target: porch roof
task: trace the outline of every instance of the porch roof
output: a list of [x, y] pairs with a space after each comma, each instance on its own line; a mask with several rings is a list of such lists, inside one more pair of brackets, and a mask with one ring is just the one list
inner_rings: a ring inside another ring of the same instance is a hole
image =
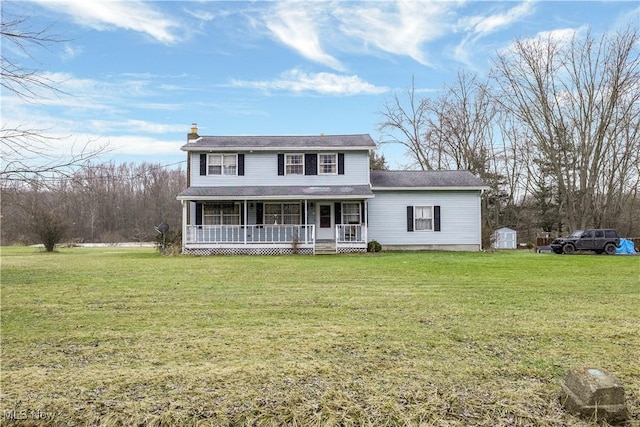
[[245, 200], [250, 199], [254, 200], [273, 199], [352, 199], [373, 198], [374, 196], [369, 185], [355, 185], [351, 186], [236, 186], [214, 187], [189, 187], [178, 194], [177, 200]]

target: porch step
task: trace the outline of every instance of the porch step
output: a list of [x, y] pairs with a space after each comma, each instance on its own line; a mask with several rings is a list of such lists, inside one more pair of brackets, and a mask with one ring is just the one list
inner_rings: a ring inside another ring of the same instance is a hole
[[316, 243], [315, 248], [315, 254], [318, 255], [329, 255], [336, 254], [336, 248], [335, 243], [329, 243], [324, 242], [320, 243]]

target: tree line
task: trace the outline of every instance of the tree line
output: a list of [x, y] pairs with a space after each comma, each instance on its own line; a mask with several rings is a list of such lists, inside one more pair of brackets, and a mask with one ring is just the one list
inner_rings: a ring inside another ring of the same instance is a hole
[[110, 243], [130, 241], [139, 242], [153, 241], [157, 234], [154, 227], [165, 221], [175, 231], [181, 228], [181, 203], [175, 198], [186, 186], [186, 172], [180, 168], [171, 169], [158, 164], [145, 163], [137, 164], [132, 163], [116, 164], [111, 162], [100, 164], [88, 164], [74, 173], [54, 181], [30, 180], [26, 182], [13, 182], [10, 186], [5, 182], [2, 193], [2, 244], [25, 243], [41, 243], [50, 232], [60, 232], [59, 241], [70, 242], [99, 242]]
[[497, 53], [490, 72], [484, 77], [460, 71], [454, 84], [445, 86], [437, 97], [419, 97], [413, 82], [402, 96], [396, 95], [382, 106], [380, 129], [387, 143], [403, 144], [412, 166], [425, 170], [452, 169], [469, 170], [484, 180], [490, 188], [483, 196], [483, 221], [487, 231], [504, 225], [527, 232], [531, 239], [536, 229], [554, 235], [587, 227], [613, 227], [626, 236], [640, 235], [640, 56], [638, 28], [628, 28], [596, 38], [590, 33], [583, 35], [577, 33], [569, 40], [558, 38], [552, 34], [534, 39], [518, 40], [509, 48]]

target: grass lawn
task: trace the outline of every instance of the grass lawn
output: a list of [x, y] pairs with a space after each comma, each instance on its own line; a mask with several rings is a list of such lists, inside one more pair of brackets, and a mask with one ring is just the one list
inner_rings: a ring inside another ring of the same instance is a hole
[[160, 256], [150, 248], [63, 249], [49, 254], [33, 248], [2, 248], [0, 424], [12, 425], [11, 418], [20, 418], [19, 425], [297, 425], [584, 426], [592, 424], [564, 413], [559, 402], [559, 382], [570, 367], [594, 367], [612, 372], [624, 383], [632, 425], [640, 425], [640, 256], [561, 256], [520, 252], [474, 253], [428, 252], [330, 256], [225, 257]]

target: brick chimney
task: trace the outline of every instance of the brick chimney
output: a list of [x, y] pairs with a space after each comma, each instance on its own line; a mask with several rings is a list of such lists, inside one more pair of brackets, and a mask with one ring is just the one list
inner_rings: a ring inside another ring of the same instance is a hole
[[191, 134], [190, 132], [187, 136], [187, 141], [189, 142], [191, 141], [199, 138], [198, 131], [197, 123], [192, 123], [191, 128]]

